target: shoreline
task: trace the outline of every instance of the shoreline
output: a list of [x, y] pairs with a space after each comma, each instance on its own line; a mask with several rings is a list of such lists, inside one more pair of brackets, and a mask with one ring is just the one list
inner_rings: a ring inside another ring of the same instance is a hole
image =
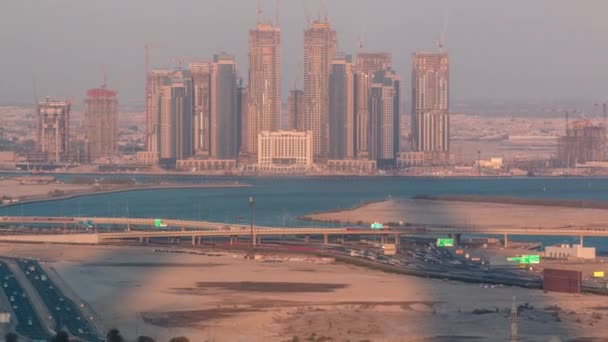
[[[591, 179], [607, 179], [608, 175], [536, 175], [532, 176], [518, 175], [462, 175], [464, 174], [450, 175], [414, 174], [365, 174], [351, 173], [319, 174], [315, 173], [303, 174], [263, 173], [200, 173], [173, 171], [166, 171], [160, 172], [156, 171], [120, 172], [112, 172], [90, 171], [83, 172], [59, 171], [57, 172], [44, 172], [38, 175], [113, 175], [136, 176], [169, 176], [192, 177], [236, 178], [388, 178], [436, 179], [558, 179], [562, 178]], [[12, 174], [37, 175], [30, 171], [12, 170], [0, 170], [0, 176], [3, 174]]]
[[173, 185], [162, 185], [126, 187], [96, 191], [87, 190], [83, 191], [77, 191], [60, 196], [55, 197], [43, 196], [45, 197], [27, 198], [12, 203], [0, 204], [0, 208], [6, 208], [26, 204], [38, 203], [70, 199], [87, 196], [91, 196], [134, 191], [158, 190], [173, 189], [185, 189], [208, 188], [247, 188], [253, 186], [249, 184], [194, 184], [186, 185], [177, 184]]

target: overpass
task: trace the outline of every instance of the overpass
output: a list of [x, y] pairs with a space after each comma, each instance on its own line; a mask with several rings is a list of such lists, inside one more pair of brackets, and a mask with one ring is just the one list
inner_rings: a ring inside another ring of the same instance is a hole
[[602, 237], [608, 237], [608, 228], [488, 228], [466, 227], [423, 227], [378, 229], [356, 228], [298, 227], [276, 227], [254, 226], [252, 231], [251, 226], [240, 224], [227, 224], [214, 222], [181, 220], [161, 220], [169, 227], [174, 227], [179, 229], [167, 230], [131, 230], [131, 227], [155, 227], [155, 219], [143, 218], [79, 217], [46, 217], [24, 216], [5, 216], [0, 218], [0, 224], [45, 224], [59, 225], [65, 228], [71, 226], [80, 226], [84, 221], [96, 225], [116, 225], [125, 227], [125, 231], [79, 234], [47, 234], [0, 236], [1, 241], [11, 241], [49, 242], [86, 243], [100, 243], [123, 240], [137, 240], [145, 242], [152, 238], [163, 238], [172, 239], [191, 238], [193, 245], [200, 244], [204, 237], [220, 237], [229, 238], [231, 243], [235, 243], [239, 237], [246, 237], [253, 238], [253, 243], [258, 244], [262, 237], [293, 236], [298, 235], [304, 236], [307, 242], [311, 236], [323, 236], [324, 243], [328, 243], [330, 236], [380, 236], [382, 244], [388, 242], [391, 236], [394, 243], [399, 244], [401, 235], [440, 236], [452, 236], [459, 240], [461, 234], [490, 235], [504, 236], [505, 248], [508, 244], [508, 236], [578, 236], [582, 245], [585, 236]]

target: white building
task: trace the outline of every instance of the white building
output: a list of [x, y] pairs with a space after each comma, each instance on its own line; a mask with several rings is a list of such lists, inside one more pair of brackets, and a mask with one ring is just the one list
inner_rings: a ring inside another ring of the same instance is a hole
[[595, 259], [596, 255], [596, 249], [593, 247], [584, 247], [579, 244], [572, 245], [562, 244], [561, 245], [551, 246], [547, 246], [545, 249], [545, 257], [550, 258], [565, 259], [570, 257], [584, 259]]
[[269, 172], [304, 172], [313, 168], [312, 135], [312, 131], [278, 131], [274, 132], [266, 131], [262, 131], [258, 137], [258, 170]]
[[503, 158], [495, 157], [494, 157], [487, 160], [479, 160], [475, 161], [475, 167], [485, 168], [488, 169], [494, 169], [498, 170], [503, 168]]

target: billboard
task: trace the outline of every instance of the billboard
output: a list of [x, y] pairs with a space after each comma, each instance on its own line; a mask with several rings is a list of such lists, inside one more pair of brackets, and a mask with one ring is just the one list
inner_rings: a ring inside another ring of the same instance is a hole
[[593, 273], [593, 277], [598, 278], [603, 278], [605, 276], [605, 272], [603, 271], [594, 271]]
[[437, 241], [436, 245], [439, 247], [453, 247], [454, 245], [454, 239], [450, 238], [438, 238]]
[[162, 222], [162, 219], [154, 219], [154, 227], [166, 227], [167, 225]]
[[521, 264], [539, 264], [540, 262], [540, 256], [538, 255], [522, 255], [520, 256], [507, 258], [508, 261], [517, 262]]
[[371, 229], [383, 229], [383, 225], [382, 224], [378, 222], [375, 222], [371, 224]]

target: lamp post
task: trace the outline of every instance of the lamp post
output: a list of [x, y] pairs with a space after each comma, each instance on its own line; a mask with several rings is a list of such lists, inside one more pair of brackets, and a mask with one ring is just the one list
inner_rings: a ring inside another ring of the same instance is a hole
[[254, 217], [254, 208], [255, 200], [253, 196], [249, 196], [250, 219], [250, 224], [251, 244], [251, 248], [253, 249], [254, 244], [255, 244], [253, 231]]

